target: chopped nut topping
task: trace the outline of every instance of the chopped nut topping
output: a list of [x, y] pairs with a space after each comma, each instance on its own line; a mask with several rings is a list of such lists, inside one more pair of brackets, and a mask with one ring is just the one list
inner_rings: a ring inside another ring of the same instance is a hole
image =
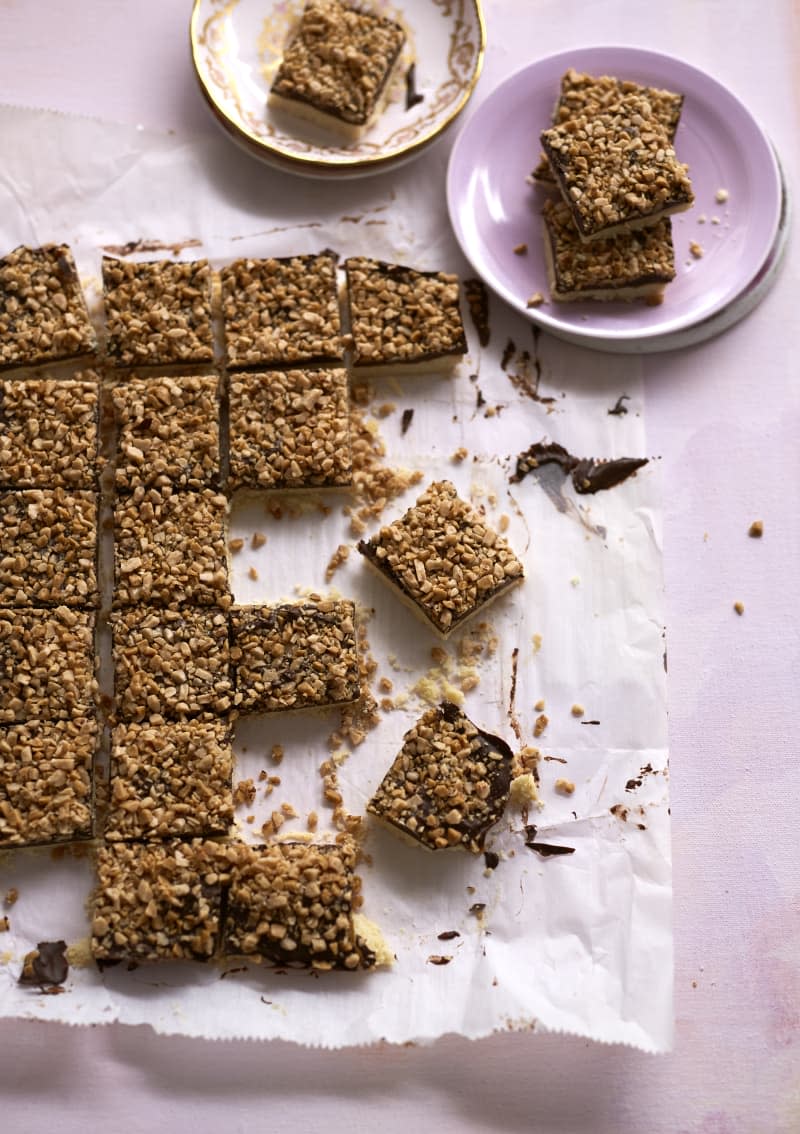
[[0, 384], [0, 484], [14, 488], [53, 488], [88, 489], [96, 486], [98, 472], [98, 431], [99, 375], [92, 371], [86, 371], [71, 379], [6, 380]]
[[232, 369], [250, 369], [262, 366], [340, 362], [344, 353], [340, 333], [340, 321], [335, 257], [327, 253], [280, 259], [240, 259], [221, 270], [222, 308], [228, 363]]
[[213, 362], [213, 346], [211, 322], [211, 274], [207, 260], [184, 262], [165, 261], [133, 262], [105, 257], [102, 263], [108, 354], [114, 363], [123, 366]]
[[459, 625], [485, 607], [487, 603], [523, 579], [523, 566], [503, 538], [495, 533], [472, 507], [460, 498], [451, 482], [441, 481], [431, 485], [403, 517], [384, 527], [368, 541], [359, 541], [358, 549], [389, 583], [393, 585], [440, 634], [446, 636]]
[[748, 530], [748, 535], [752, 538], [762, 538], [764, 529], [763, 521], [759, 520], [755, 520], [751, 524]]
[[80, 286], [72, 253], [66, 245], [49, 245], [35, 249], [20, 246], [0, 260], [0, 369], [78, 358], [96, 354], [97, 343]]
[[61, 720], [93, 715], [96, 696], [94, 642], [94, 614], [62, 606], [51, 610], [34, 609], [0, 610], [0, 721]]
[[733, 607], [736, 613], [741, 616], [745, 610], [744, 604], [739, 600], [733, 603]]
[[4, 517], [0, 535], [0, 600], [4, 606], [62, 605], [88, 607], [99, 605], [97, 574], [97, 498], [95, 493], [83, 490], [73, 491], [57, 489], [30, 489], [0, 493], [0, 513]]
[[232, 378], [230, 392], [230, 486], [232, 490], [244, 488], [299, 488], [345, 486], [351, 483], [351, 460], [349, 418], [348, 378], [345, 369], [293, 370], [239, 375]]
[[326, 707], [355, 701], [360, 696], [360, 686], [353, 603], [345, 600], [321, 601], [299, 604], [235, 608], [231, 613], [232, 658], [237, 692], [242, 711], [276, 711], [315, 707]]

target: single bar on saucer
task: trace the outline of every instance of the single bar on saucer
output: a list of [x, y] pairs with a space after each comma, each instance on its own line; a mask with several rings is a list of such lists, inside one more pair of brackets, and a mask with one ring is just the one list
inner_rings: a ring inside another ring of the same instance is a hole
[[208, 961], [217, 951], [221, 926], [221, 905], [223, 889], [227, 881], [227, 864], [224, 851], [217, 843], [200, 839], [140, 843], [114, 842], [99, 848], [96, 854], [96, 883], [90, 902], [91, 933], [90, 946], [92, 956], [97, 962], [185, 960]]
[[188, 604], [225, 607], [230, 605], [226, 540], [227, 498], [209, 489], [190, 492], [140, 487], [127, 496], [118, 496], [114, 509], [115, 559], [115, 583], [114, 602], [116, 606]]
[[48, 845], [91, 838], [93, 833], [93, 760], [97, 743], [98, 730], [95, 717], [76, 717], [70, 720], [56, 721], [35, 720], [0, 727], [0, 849], [19, 846]]
[[185, 718], [207, 713], [225, 713], [233, 707], [227, 614], [219, 609], [175, 606], [164, 608], [135, 607], [114, 612], [111, 617], [116, 711], [121, 721], [140, 721]]
[[567, 302], [584, 300], [625, 301], [644, 299], [651, 302], [660, 300], [666, 285], [676, 276], [670, 218], [666, 218], [652, 226], [588, 244], [580, 239], [567, 206], [562, 200], [547, 200], [543, 206], [545, 255], [551, 297], [556, 301]]
[[0, 530], [0, 605], [25, 607], [40, 606], [96, 607], [99, 603], [97, 572], [98, 519], [97, 495], [92, 491], [55, 488], [10, 490], [0, 493], [0, 510], [3, 520]]
[[[674, 140], [682, 110], [684, 98], [682, 94], [663, 89], [643, 86], [634, 82], [610, 76], [595, 77], [569, 68], [562, 77], [559, 98], [554, 111], [552, 125], [559, 125], [590, 108], [603, 109], [615, 104], [621, 96], [633, 94], [644, 97], [649, 101], [653, 115], [664, 128], [671, 144]], [[555, 181], [547, 159], [543, 156], [531, 175], [533, 181], [548, 186], [555, 186]]]
[[365, 377], [387, 373], [450, 372], [468, 350], [459, 304], [459, 281], [456, 275], [435, 271], [421, 271], [410, 267], [362, 257], [353, 257], [345, 261], [350, 326], [353, 339], [353, 374]]
[[222, 313], [228, 367], [233, 370], [284, 366], [329, 365], [341, 364], [343, 357], [335, 255], [329, 252], [284, 258], [240, 259], [221, 269]]
[[314, 599], [306, 602], [235, 608], [231, 611], [231, 655], [239, 708], [243, 712], [271, 712], [313, 708], [326, 708], [355, 702], [361, 693], [356, 634], [354, 605], [351, 601]]
[[304, 9], [297, 29], [286, 47], [270, 90], [268, 105], [335, 131], [346, 141], [357, 141], [378, 118], [383, 109], [399, 64], [406, 37], [404, 30], [397, 22], [362, 5], [342, 3], [337, 0], [309, 0]]
[[181, 721], [118, 723], [112, 734], [108, 809], [105, 824], [105, 840], [143, 840], [186, 836], [208, 837], [227, 834], [234, 817], [232, 774], [231, 724], [213, 716]]
[[162, 260], [139, 262], [103, 257], [102, 266], [108, 357], [116, 365], [123, 367], [210, 363], [213, 359], [213, 343], [211, 319], [211, 273], [207, 260], [180, 262]]
[[508, 799], [512, 777], [513, 752], [505, 741], [480, 729], [453, 703], [445, 701], [437, 708], [428, 709], [404, 737], [402, 748], [367, 805], [367, 811], [388, 824], [403, 836], [429, 850], [439, 850], [457, 847], [476, 854], [482, 852], [487, 833], [501, 818]]
[[53, 609], [0, 609], [0, 722], [51, 721], [93, 716], [96, 697], [94, 636], [95, 616], [93, 612], [61, 606]]
[[523, 579], [523, 566], [506, 541], [493, 530], [469, 503], [460, 498], [453, 484], [447, 481], [432, 483], [402, 517], [383, 527], [372, 538], [358, 542], [358, 550], [378, 573], [438, 635], [445, 637]]
[[99, 375], [88, 369], [71, 379], [36, 378], [28, 379], [6, 379], [0, 382], [0, 486], [9, 488], [72, 489], [90, 489], [96, 487], [99, 472], [98, 451]]
[[345, 369], [293, 370], [232, 375], [230, 386], [230, 463], [229, 484], [231, 489], [305, 489], [347, 486], [352, 482], [349, 413], [348, 377]]
[[30, 248], [22, 245], [0, 259], [0, 370], [83, 358], [97, 355], [97, 339], [91, 323], [72, 254], [68, 246], [61, 244]]
[[220, 484], [220, 449], [219, 426], [220, 408], [219, 379], [215, 376], [165, 377], [134, 379], [117, 384], [112, 391], [117, 431], [115, 481], [118, 492], [128, 492], [140, 486], [169, 487], [184, 489], [218, 488]]
[[356, 852], [351, 840], [338, 845], [286, 841], [263, 846], [239, 845], [232, 856], [231, 875], [223, 942], [223, 953], [269, 962], [276, 967], [306, 967], [318, 970], [359, 970], [386, 962], [385, 951], [366, 925], [362, 936], [359, 913], [361, 880], [355, 872]]
[[598, 111], [591, 107], [541, 134], [541, 141], [563, 198], [568, 205], [581, 239], [588, 241], [604, 239], [650, 225], [663, 218], [691, 207], [694, 197], [686, 166], [680, 163], [664, 129], [654, 117], [650, 101], [640, 96], [627, 94], [611, 106]]

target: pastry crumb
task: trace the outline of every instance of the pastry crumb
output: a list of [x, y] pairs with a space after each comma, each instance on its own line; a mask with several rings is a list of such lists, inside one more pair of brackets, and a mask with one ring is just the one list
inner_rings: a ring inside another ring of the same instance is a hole
[[571, 708], [571, 714], [575, 717], [583, 717], [585, 714], [585, 710], [583, 706], [578, 703], [574, 703]]
[[715, 195], [715, 199], [718, 203], [722, 203], [726, 202], [729, 198], [729, 193], [727, 189], [721, 187], [716, 191]]
[[515, 777], [511, 782], [509, 793], [509, 802], [512, 806], [523, 808], [538, 801], [538, 791], [534, 775], [528, 771]]
[[514, 255], [523, 255], [527, 253], [528, 249], [528, 244], [523, 242], [516, 245], [513, 249]]
[[229, 549], [232, 553], [237, 553], [242, 550], [245, 541], [241, 538], [235, 538], [230, 540], [228, 545]]
[[764, 529], [763, 521], [759, 520], [754, 520], [751, 524], [748, 530], [748, 535], [752, 538], [762, 538]]
[[532, 637], [533, 653], [536, 654], [541, 650], [542, 644], [542, 637], [540, 633], [535, 633]]
[[451, 455], [451, 460], [456, 463], [461, 463], [468, 457], [468, 451], [465, 447], [461, 446]]
[[10, 931], [10, 924], [9, 920], [7, 916], [0, 916], [0, 933]]
[[534, 726], [534, 736], [537, 738], [543, 734], [549, 723], [549, 718], [543, 713], [537, 717]]
[[257, 581], [259, 577], [256, 568], [251, 565], [248, 570], [248, 577], [253, 581]]
[[541, 713], [545, 708], [545, 699], [539, 699], [534, 705], [534, 709], [537, 713]]
[[692, 240], [689, 245], [689, 249], [692, 256], [696, 259], [702, 258], [704, 254], [704, 249], [700, 244]]
[[256, 532], [252, 534], [251, 543], [251, 547], [256, 550], [263, 546], [267, 542], [267, 538], [262, 532]]
[[248, 778], [237, 782], [234, 788], [233, 798], [236, 805], [244, 804], [245, 803], [250, 804], [254, 801], [256, 793], [256, 789], [252, 779]]
[[545, 295], [540, 291], [536, 291], [530, 296], [526, 302], [526, 307], [533, 308], [540, 306], [545, 302]]
[[733, 603], [733, 608], [739, 616], [743, 615], [745, 608], [743, 602], [739, 600]]
[[574, 793], [575, 789], [575, 784], [570, 780], [563, 778], [557, 778], [554, 785], [556, 791], [566, 795], [570, 795]]
[[19, 898], [19, 893], [16, 887], [12, 887], [4, 894], [4, 904], [7, 908], [13, 906]]

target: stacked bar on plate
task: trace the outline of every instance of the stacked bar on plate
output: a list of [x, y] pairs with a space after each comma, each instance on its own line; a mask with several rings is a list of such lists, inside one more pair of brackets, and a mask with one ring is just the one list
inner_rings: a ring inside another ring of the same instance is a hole
[[694, 198], [688, 171], [675, 155], [674, 140], [682, 104], [681, 95], [606, 76], [596, 78], [570, 70], [564, 75], [552, 125], [541, 133], [544, 156], [530, 178], [534, 183], [558, 189], [559, 198], [546, 201], [543, 209], [546, 264], [552, 298], [564, 302], [584, 299], [661, 301], [665, 286], [676, 276], [670, 217], [691, 207]]

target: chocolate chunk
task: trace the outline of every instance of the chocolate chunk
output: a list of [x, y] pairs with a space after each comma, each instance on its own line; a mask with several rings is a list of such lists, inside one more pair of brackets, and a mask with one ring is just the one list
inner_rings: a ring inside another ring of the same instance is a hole
[[36, 949], [28, 953], [25, 957], [18, 983], [23, 985], [50, 986], [61, 985], [66, 979], [69, 969], [69, 965], [65, 955], [67, 946], [65, 941], [59, 940], [54, 942], [39, 942]]

